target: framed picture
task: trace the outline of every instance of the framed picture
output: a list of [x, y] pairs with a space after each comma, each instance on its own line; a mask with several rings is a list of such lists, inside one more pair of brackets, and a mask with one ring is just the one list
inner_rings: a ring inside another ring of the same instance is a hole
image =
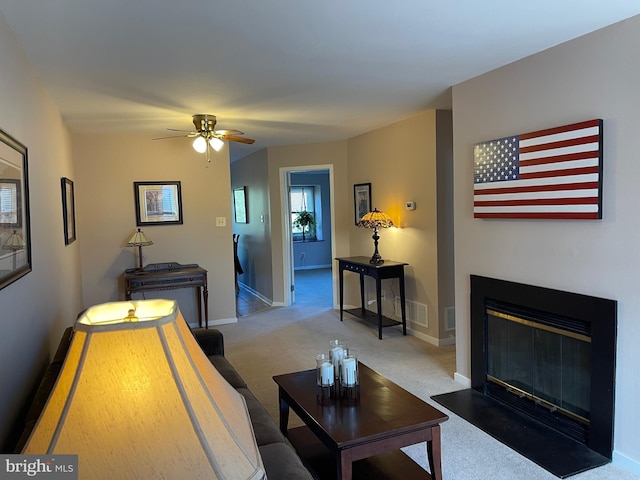
[[354, 184], [354, 202], [355, 222], [356, 226], [360, 220], [364, 215], [372, 210], [371, 205], [371, 183], [364, 183], [360, 184]]
[[62, 202], [63, 210], [63, 221], [65, 245], [68, 245], [76, 240], [75, 219], [74, 185], [70, 179], [63, 177], [61, 180]]
[[136, 213], [136, 222], [137, 226], [183, 224], [181, 192], [181, 185], [180, 181], [168, 181], [166, 182], [134, 182], [134, 189]]
[[31, 249], [28, 178], [28, 161], [27, 148], [7, 133], [0, 129], [0, 290], [32, 271], [32, 254]]
[[242, 186], [244, 187], [235, 188], [233, 192], [234, 194], [234, 200], [235, 222], [238, 223], [248, 223], [247, 209], [246, 194], [246, 187]]

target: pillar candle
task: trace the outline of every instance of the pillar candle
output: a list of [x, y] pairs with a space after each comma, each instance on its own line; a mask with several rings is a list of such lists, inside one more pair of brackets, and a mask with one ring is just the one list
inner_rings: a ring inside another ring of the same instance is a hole
[[346, 386], [351, 386], [355, 384], [356, 362], [356, 358], [346, 358], [342, 360], [342, 384]]
[[344, 356], [344, 349], [339, 346], [334, 348], [330, 351], [334, 369], [334, 373], [335, 377], [338, 377], [339, 373], [340, 364]]
[[321, 384], [322, 386], [333, 385], [334, 383], [334, 369], [332, 364], [328, 362], [323, 362], [320, 367], [320, 372]]

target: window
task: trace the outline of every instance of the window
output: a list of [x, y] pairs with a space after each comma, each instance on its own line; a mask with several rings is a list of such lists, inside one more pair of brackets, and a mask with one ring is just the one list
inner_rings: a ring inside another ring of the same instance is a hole
[[18, 181], [10, 179], [0, 179], [0, 226], [20, 226], [18, 220]]
[[[319, 187], [311, 186], [292, 186], [290, 190], [291, 222], [292, 235], [294, 241], [313, 240], [317, 240], [317, 231], [316, 227], [320, 220], [315, 207], [316, 201], [316, 194], [319, 193]], [[309, 212], [313, 218], [315, 224], [304, 227], [296, 224], [295, 222], [299, 215], [303, 211]]]

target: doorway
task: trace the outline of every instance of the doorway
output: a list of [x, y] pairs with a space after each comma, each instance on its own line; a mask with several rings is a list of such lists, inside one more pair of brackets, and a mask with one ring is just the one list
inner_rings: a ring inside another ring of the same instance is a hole
[[[281, 193], [282, 197], [284, 262], [283, 269], [285, 300], [286, 305], [310, 304], [335, 308], [333, 273], [334, 243], [333, 180], [333, 170], [331, 164], [310, 166], [281, 168]], [[314, 220], [313, 225], [307, 225], [302, 228], [294, 222], [302, 211], [309, 213]]]

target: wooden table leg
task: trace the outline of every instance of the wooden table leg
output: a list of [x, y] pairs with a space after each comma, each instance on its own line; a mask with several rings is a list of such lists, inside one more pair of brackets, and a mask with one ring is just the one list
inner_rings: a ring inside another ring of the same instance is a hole
[[343, 310], [344, 290], [344, 283], [343, 274], [344, 270], [340, 264], [339, 275], [339, 289], [340, 311], [340, 321], [343, 321]]
[[364, 283], [364, 276], [361, 272], [359, 275], [360, 291], [360, 302], [362, 315], [364, 316], [366, 312], [365, 296]]
[[406, 316], [405, 293], [405, 284], [404, 273], [403, 271], [399, 277], [400, 296], [401, 302], [401, 309], [402, 323], [403, 335], [407, 336]]
[[283, 398], [282, 391], [279, 387], [279, 418], [280, 430], [282, 434], [286, 437], [287, 436], [289, 416], [289, 406], [287, 402]]
[[427, 446], [427, 455], [432, 478], [434, 480], [442, 480], [441, 451], [440, 425], [436, 425], [431, 428], [432, 436], [432, 440], [426, 442]]
[[202, 299], [203, 295], [202, 291], [202, 287], [197, 287], [196, 292], [197, 311], [199, 326], [198, 324], [199, 328], [202, 328], [203, 323], [202, 310]]
[[382, 338], [382, 303], [381, 280], [379, 276], [376, 276], [376, 298], [377, 306], [378, 328], [378, 336], [381, 341]]
[[205, 329], [208, 329], [209, 314], [208, 309], [208, 291], [206, 283], [204, 284], [202, 295], [203, 295], [204, 311], [205, 325]]
[[338, 455], [337, 462], [337, 480], [352, 480], [352, 456], [350, 450], [341, 450]]

